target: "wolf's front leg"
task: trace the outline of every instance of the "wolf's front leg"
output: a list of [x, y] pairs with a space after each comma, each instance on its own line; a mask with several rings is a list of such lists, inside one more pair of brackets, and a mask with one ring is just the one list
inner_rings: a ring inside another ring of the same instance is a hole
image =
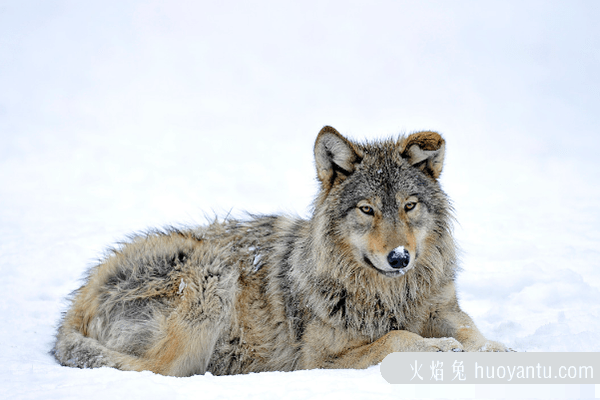
[[435, 303], [435, 308], [431, 310], [429, 318], [421, 333], [425, 337], [453, 337], [461, 343], [465, 351], [473, 352], [474, 351], [497, 352], [513, 351], [501, 343], [495, 341], [487, 340], [480, 332], [471, 318], [463, 311], [459, 308], [454, 289], [454, 284], [449, 284], [442, 293]]
[[397, 330], [389, 332], [377, 340], [372, 342], [362, 339], [353, 338], [346, 332], [321, 326], [306, 336], [301, 363], [303, 369], [322, 368], [346, 368], [361, 369], [378, 364], [389, 354], [396, 352], [428, 352], [451, 351], [462, 351], [462, 345], [456, 340], [452, 338], [424, 338], [414, 333], [404, 330]]
[[465, 351], [503, 352], [511, 350], [501, 343], [495, 341], [487, 340], [480, 332], [470, 317], [462, 311], [452, 313], [442, 312], [438, 312], [433, 315], [429, 322], [428, 327], [424, 335], [430, 337], [453, 337], [462, 344]]

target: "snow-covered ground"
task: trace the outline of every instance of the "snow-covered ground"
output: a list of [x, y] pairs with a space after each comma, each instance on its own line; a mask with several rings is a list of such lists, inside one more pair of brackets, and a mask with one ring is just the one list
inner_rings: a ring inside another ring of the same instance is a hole
[[449, 143], [442, 184], [454, 201], [458, 223], [455, 232], [461, 246], [463, 271], [458, 278], [461, 304], [487, 336], [521, 351], [600, 351], [600, 162], [596, 146], [600, 146], [600, 2], [483, 1], [423, 2], [393, 1], [211, 2], [111, 1], [93, 2], [8, 0], [0, 3], [0, 393], [2, 398], [185, 398], [359, 398], [515, 396], [576, 397], [590, 389], [560, 385], [521, 387], [462, 387], [392, 386], [383, 381], [378, 366], [363, 370], [277, 372], [227, 377], [201, 376], [177, 378], [107, 369], [79, 370], [58, 366], [48, 353], [66, 295], [79, 286], [82, 275], [106, 247], [141, 229], [170, 224], [199, 224], [216, 215], [287, 212], [308, 216], [316, 185], [312, 156], [313, 140], [326, 123], [355, 139], [382, 137], [422, 129], [438, 130]]

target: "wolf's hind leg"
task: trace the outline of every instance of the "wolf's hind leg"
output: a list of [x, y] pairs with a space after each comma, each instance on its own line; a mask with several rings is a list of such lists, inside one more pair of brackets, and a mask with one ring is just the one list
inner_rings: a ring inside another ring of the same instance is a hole
[[130, 371], [142, 371], [146, 370], [166, 375], [179, 376], [187, 376], [205, 373], [209, 362], [214, 350], [215, 344], [229, 320], [225, 317], [228, 313], [218, 312], [213, 308], [216, 315], [210, 316], [205, 314], [206, 318], [200, 321], [189, 321], [190, 316], [181, 310], [177, 310], [162, 322], [152, 341], [144, 353], [139, 356], [106, 347], [103, 343], [92, 337], [87, 337], [78, 330], [65, 324], [59, 330], [54, 347], [51, 352], [59, 363], [65, 366], [84, 368], [110, 367]]
[[188, 376], [196, 374], [204, 374], [213, 355], [217, 341], [231, 329], [233, 309], [233, 305], [236, 295], [236, 284], [239, 272], [231, 268], [217, 268], [215, 262], [190, 272], [191, 276], [182, 281], [180, 298], [177, 307], [161, 321], [159, 331], [145, 352], [143, 356], [151, 366], [150, 370], [161, 374], [177, 376]]
[[144, 357], [152, 371], [161, 374], [175, 376], [188, 376], [205, 373], [215, 348], [216, 343], [225, 328], [225, 318], [219, 321], [211, 320], [206, 320], [197, 324], [192, 324], [179, 315], [172, 315], [167, 325], [157, 341], [149, 348]]
[[191, 315], [180, 308], [176, 310], [167, 318], [162, 320], [157, 332], [153, 334], [153, 339], [143, 354], [135, 355], [107, 347], [100, 341], [92, 337], [87, 337], [76, 328], [68, 325], [69, 321], [65, 320], [59, 330], [54, 347], [51, 352], [59, 363], [65, 366], [84, 368], [110, 367], [125, 370], [140, 371], [147, 370], [165, 375], [180, 376], [187, 376], [205, 373], [215, 347], [216, 342], [229, 322], [227, 307], [214, 307], [210, 310], [203, 309], [197, 304], [197, 312], [201, 314], [203, 318], [197, 320], [193, 319], [197, 315]]

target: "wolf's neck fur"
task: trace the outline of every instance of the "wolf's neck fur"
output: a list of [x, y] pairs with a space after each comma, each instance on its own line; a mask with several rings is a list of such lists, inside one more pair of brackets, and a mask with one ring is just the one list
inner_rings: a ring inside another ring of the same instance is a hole
[[[427, 240], [434, 242], [436, 246], [428, 246], [429, 251], [420, 253], [414, 268], [405, 275], [398, 277], [387, 277], [366, 266], [352, 251], [350, 246], [344, 246], [337, 236], [335, 231], [320, 223], [321, 216], [317, 214], [310, 220], [292, 219], [284, 217], [277, 218], [273, 233], [281, 239], [283, 245], [275, 248], [270, 260], [280, 279], [290, 286], [288, 292], [300, 310], [308, 304], [322, 304], [320, 308], [312, 308], [306, 311], [323, 321], [327, 321], [341, 328], [354, 330], [374, 340], [393, 329], [409, 329], [423, 321], [429, 315], [424, 312], [424, 300], [436, 294], [430, 291], [454, 279], [456, 268], [455, 245], [448, 226]], [[405, 324], [411, 320], [411, 327]]]

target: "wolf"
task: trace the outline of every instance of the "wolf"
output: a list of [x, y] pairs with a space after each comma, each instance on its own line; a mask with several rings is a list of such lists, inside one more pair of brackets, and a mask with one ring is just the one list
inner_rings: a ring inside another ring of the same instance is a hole
[[319, 188], [309, 220], [284, 215], [250, 216], [245, 220], [227, 219], [199, 227], [163, 229], [133, 236], [130, 241], [110, 251], [100, 263], [89, 270], [84, 284], [72, 294], [70, 306], [60, 322], [52, 352], [60, 365], [83, 368], [108, 367], [138, 371], [147, 370], [166, 375], [187, 376], [209, 372], [215, 375], [322, 368], [365, 368], [380, 363], [389, 353], [412, 351], [509, 351], [503, 344], [486, 339], [458, 303], [455, 286], [458, 267], [451, 205], [439, 182], [445, 154], [445, 140], [436, 132], [422, 131], [392, 139], [360, 143], [349, 140], [333, 128], [326, 125], [315, 138], [314, 155]]

